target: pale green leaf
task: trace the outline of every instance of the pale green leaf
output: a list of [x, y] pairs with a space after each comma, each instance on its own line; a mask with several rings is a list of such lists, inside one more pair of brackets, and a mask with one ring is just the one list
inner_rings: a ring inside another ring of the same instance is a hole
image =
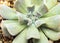
[[37, 20], [35, 23], [36, 28], [37, 27], [39, 27], [44, 24], [45, 24], [45, 23], [44, 19], [39, 19], [41, 20]]
[[26, 13], [28, 12], [27, 9], [26, 5], [24, 0], [17, 0], [15, 4], [15, 6], [16, 10], [20, 12], [25, 14]]
[[42, 29], [43, 31], [47, 37], [54, 41], [55, 41], [60, 39], [60, 33], [49, 29], [43, 28]]
[[2, 22], [1, 25], [1, 26], [4, 36], [10, 37], [11, 36], [4, 25], [3, 24]]
[[[37, 10], [39, 7], [43, 2], [43, 0], [17, 0], [17, 3], [16, 1], [15, 6], [16, 10], [20, 12], [25, 14], [29, 12], [28, 8], [30, 8], [35, 11], [37, 11]], [[34, 9], [31, 8], [34, 6]]]
[[0, 15], [5, 19], [18, 19], [17, 14], [17, 12], [11, 8], [5, 5], [0, 5]]
[[48, 40], [48, 39], [40, 29], [40, 39], [39, 40], [35, 40], [35, 43], [49, 43]]
[[54, 15], [56, 16], [49, 17], [45, 19], [45, 23], [47, 26], [48, 27], [56, 31], [60, 31], [60, 15]]
[[[4, 20], [6, 21], [2, 21], [2, 23], [4, 26], [5, 28], [2, 29], [5, 29], [6, 28], [8, 32], [12, 35], [14, 36], [15, 35], [22, 31], [24, 28], [25, 30], [26, 25], [21, 25], [18, 21], [14, 20], [15, 21], [11, 20]], [[3, 27], [3, 26], [2, 26], [2, 27]]]
[[18, 16], [18, 21], [22, 24], [30, 25], [28, 24], [32, 23], [31, 19], [27, 18], [26, 15], [24, 15], [19, 13], [17, 14]]
[[37, 28], [36, 28], [34, 24], [33, 24], [29, 26], [27, 32], [27, 39], [32, 39], [30, 38], [39, 39], [40, 37], [39, 32]]
[[48, 17], [56, 15], [59, 15], [60, 13], [60, 4], [57, 4], [56, 6], [49, 10], [49, 12], [48, 12], [44, 15], [42, 16], [44, 17]]
[[14, 39], [12, 43], [27, 43], [26, 35], [27, 29], [24, 30]]
[[54, 7], [57, 3], [57, 0], [44, 0], [45, 3], [48, 9], [50, 9]]
[[48, 9], [44, 3], [42, 3], [40, 7], [39, 7], [37, 12], [41, 15], [39, 16], [42, 16], [48, 12]]

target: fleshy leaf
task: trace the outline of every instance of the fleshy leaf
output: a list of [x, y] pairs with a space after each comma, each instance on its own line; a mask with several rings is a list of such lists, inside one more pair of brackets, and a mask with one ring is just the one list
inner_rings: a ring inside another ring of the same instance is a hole
[[42, 29], [43, 31], [47, 37], [54, 41], [59, 40], [60, 38], [60, 32], [57, 32], [49, 29], [43, 28]]
[[17, 36], [16, 37], [13, 41], [12, 43], [27, 43], [26, 35], [27, 29], [24, 30]]
[[24, 15], [19, 13], [17, 14], [18, 16], [18, 21], [22, 24], [30, 25], [28, 24], [32, 23], [31, 19], [27, 18], [26, 15]]
[[43, 4], [43, 0], [37, 0], [39, 1], [35, 0], [32, 0], [32, 2], [34, 6], [35, 7], [34, 12], [37, 12], [39, 10], [40, 6], [43, 7], [44, 6], [41, 6]]
[[35, 23], [36, 27], [40, 27], [41, 25], [45, 24], [45, 27], [47, 27], [51, 29], [56, 31], [60, 31], [60, 15], [56, 15], [54, 16], [53, 16], [45, 18], [41, 18], [41, 19], [36, 21]]
[[45, 19], [46, 26], [56, 31], [60, 31], [60, 15], [54, 15], [56, 16], [49, 17]]
[[37, 20], [35, 23], [36, 28], [37, 27], [39, 27], [44, 24], [45, 24], [45, 23], [44, 19], [39, 19], [41, 20]]
[[40, 4], [41, 5], [35, 5], [35, 9], [34, 12], [40, 15], [40, 17], [47, 13], [48, 11], [48, 9], [44, 3], [44, 1], [42, 0]]
[[42, 3], [38, 10], [38, 13], [42, 16], [48, 12], [48, 9], [44, 3]]
[[0, 3], [0, 15], [5, 19], [18, 19], [17, 14], [17, 12], [11, 8], [5, 5], [1, 5]]
[[35, 26], [34, 24], [33, 24], [29, 26], [27, 32], [27, 39], [31, 39], [32, 38], [36, 39], [40, 39], [39, 31], [38, 30]]
[[59, 15], [60, 13], [60, 4], [57, 4], [56, 6], [49, 10], [49, 12], [48, 12], [44, 15], [42, 16], [44, 17], [48, 17], [56, 15]]
[[[25, 14], [29, 12], [28, 9], [29, 8], [33, 7], [34, 5], [34, 11], [36, 11], [42, 3], [44, 1], [42, 0], [17, 0], [17, 3], [16, 1], [15, 6], [16, 10], [20, 12]], [[27, 3], [28, 3], [28, 4], [27, 5]], [[32, 8], [32, 10], [33, 10], [33, 9]]]
[[11, 36], [4, 25], [3, 24], [2, 22], [1, 25], [1, 26], [4, 36], [10, 37]]
[[41, 30], [40, 31], [40, 39], [39, 40], [35, 40], [35, 43], [49, 43], [47, 38]]
[[[13, 35], [13, 36], [19, 33], [20, 32], [26, 27], [26, 25], [21, 25], [17, 20], [14, 20], [14, 21], [13, 20], [5, 20], [5, 21], [2, 21], [3, 26], [2, 27], [3, 27], [3, 31], [6, 28], [8, 32], [10, 33], [11, 35]], [[3, 26], [5, 26], [3, 27]], [[4, 28], [4, 27], [6, 27]], [[4, 32], [4, 31], [3, 32]]]
[[27, 13], [28, 12], [27, 9], [26, 5], [24, 0], [17, 0], [15, 4], [15, 6], [16, 10], [22, 13]]
[[56, 5], [57, 4], [57, 0], [44, 0], [45, 3], [48, 9], [50, 9]]
[[18, 21], [22, 24], [24, 24], [24, 21], [26, 17], [26, 15], [22, 15], [24, 14], [18, 12], [17, 16], [18, 14]]

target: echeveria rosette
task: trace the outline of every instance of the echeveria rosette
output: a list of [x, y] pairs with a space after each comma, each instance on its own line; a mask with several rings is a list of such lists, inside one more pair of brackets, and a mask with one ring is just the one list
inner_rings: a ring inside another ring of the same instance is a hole
[[[54, 41], [59, 40], [60, 38], [59, 34], [60, 36], [60, 14], [59, 16], [60, 12], [60, 4], [57, 4], [57, 0], [17, 0], [15, 4], [15, 6], [16, 10], [14, 10], [11, 8], [5, 5], [0, 5], [0, 15], [5, 19], [7, 20], [2, 20], [2, 24], [1, 25], [3, 33], [5, 36], [9, 37], [10, 35], [15, 36], [17, 37], [13, 40], [13, 42], [11, 43], [29, 43], [27, 41], [30, 39], [32, 39], [33, 43], [49, 43], [48, 40], [48, 38]], [[48, 2], [43, 2], [46, 1]], [[48, 4], [49, 3], [51, 4]]]

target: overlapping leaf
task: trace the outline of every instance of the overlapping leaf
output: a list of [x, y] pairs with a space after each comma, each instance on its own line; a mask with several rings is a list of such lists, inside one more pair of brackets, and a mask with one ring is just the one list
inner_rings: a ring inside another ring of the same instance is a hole
[[0, 5], [0, 15], [5, 19], [18, 19], [16, 13], [17, 15], [17, 12], [11, 8], [5, 5]]
[[[60, 12], [60, 4], [56, 5], [57, 4], [57, 0], [46, 0], [46, 3], [43, 2], [43, 0], [17, 0], [15, 4], [15, 7], [17, 11], [13, 10], [10, 8], [4, 5], [0, 5], [0, 15], [5, 19], [9, 19], [7, 20], [3, 20], [2, 22], [2, 26], [1, 24], [3, 32], [5, 36], [11, 36], [9, 35], [15, 36], [16, 34], [16, 37], [13, 41], [12, 43], [27, 43], [28, 40], [32, 38], [33, 38], [32, 42], [33, 40], [33, 43], [49, 43], [48, 40], [48, 38], [54, 41], [59, 40], [60, 38], [59, 34], [60, 36], [60, 14], [59, 16]], [[57, 31], [59, 32], [54, 32]]]
[[[19, 32], [21, 32], [22, 30], [25, 29], [26, 25], [22, 25], [17, 20], [14, 20], [14, 21], [13, 20], [5, 20], [5, 21], [2, 21], [3, 24], [2, 24], [2, 26], [4, 30], [6, 28], [7, 31], [12, 35], [13, 35], [13, 36], [19, 33]], [[3, 26], [5, 26], [3, 27]], [[6, 27], [4, 28], [4, 27]], [[7, 33], [6, 34], [7, 34]]]

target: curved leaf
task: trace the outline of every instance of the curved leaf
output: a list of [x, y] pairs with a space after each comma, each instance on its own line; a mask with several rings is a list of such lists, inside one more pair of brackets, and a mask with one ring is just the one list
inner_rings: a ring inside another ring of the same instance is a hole
[[45, 19], [45, 22], [47, 26], [48, 27], [56, 31], [60, 31], [60, 15], [54, 15], [56, 16], [49, 17]]
[[27, 29], [24, 30], [14, 39], [12, 43], [27, 43], [26, 35]]
[[5, 19], [18, 19], [17, 14], [18, 13], [14, 10], [11, 10], [13, 9], [5, 5], [1, 5], [0, 3], [0, 15]]
[[29, 26], [27, 32], [27, 39], [31, 39], [32, 38], [36, 39], [40, 39], [39, 31], [38, 30], [35, 26], [34, 24], [33, 24]]
[[[43, 0], [17, 0], [17, 3], [16, 1], [15, 6], [16, 10], [20, 12], [25, 14], [29, 12], [28, 9], [29, 7], [33, 7], [34, 5], [34, 10], [36, 10], [40, 7], [37, 6], [40, 6], [42, 4]], [[27, 3], [28, 3], [28, 4], [27, 5]], [[32, 8], [32, 10], [33, 10], [33, 9]]]
[[19, 13], [17, 14], [18, 16], [18, 21], [22, 24], [30, 25], [28, 24], [32, 23], [31, 19], [26, 17], [27, 16]]
[[48, 9], [50, 9], [56, 5], [57, 4], [57, 0], [44, 0], [44, 2], [46, 5]]
[[39, 40], [35, 40], [35, 43], [49, 43], [49, 42], [47, 38], [41, 30], [40, 31], [40, 39]]
[[60, 32], [56, 32], [52, 30], [44, 28], [42, 28], [43, 31], [47, 37], [54, 41], [59, 40], [60, 38]]
[[44, 24], [45, 24], [45, 23], [44, 19], [40, 20], [42, 19], [38, 20], [35, 22], [35, 26], [38, 27], [39, 27]]
[[27, 9], [26, 5], [24, 1], [25, 0], [17, 0], [15, 4], [15, 6], [16, 10], [20, 12], [25, 14], [26, 13], [28, 12]]
[[4, 36], [10, 37], [11, 36], [4, 25], [3, 24], [2, 22], [1, 25], [1, 26]]
[[[22, 31], [26, 26], [27, 25], [22, 25], [19, 23], [17, 22], [19, 21], [13, 20], [15, 21], [11, 20], [6, 20], [1, 22], [3, 23], [3, 24], [5, 28], [2, 29], [5, 31], [4, 29], [6, 28], [9, 33], [14, 36], [15, 35]], [[2, 27], [3, 27], [3, 26], [2, 25]]]
[[41, 16], [42, 16], [48, 12], [48, 10], [47, 6], [43, 3], [42, 3], [38, 10], [38, 12], [40, 15]]
[[60, 13], [60, 4], [57, 4], [56, 6], [49, 10], [49, 12], [48, 12], [44, 15], [41, 17], [45, 18], [43, 17], [48, 17], [56, 15], [59, 15]]

